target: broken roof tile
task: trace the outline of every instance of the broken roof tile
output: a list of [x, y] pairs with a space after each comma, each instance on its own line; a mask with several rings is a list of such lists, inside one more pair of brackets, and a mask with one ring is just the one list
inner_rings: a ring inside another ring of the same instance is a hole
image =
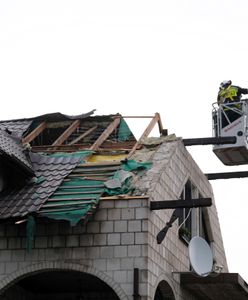
[[[0, 151], [11, 157], [16, 164], [15, 159], [33, 170], [35, 176], [26, 181], [23, 187], [13, 186], [0, 192], [0, 220], [12, 217], [22, 217], [34, 212], [38, 214], [60, 218], [59, 214], [71, 211], [76, 214], [71, 219], [72, 223], [83, 214], [85, 218], [96, 209], [99, 198], [104, 193], [112, 195], [129, 192], [130, 186], [121, 186], [115, 191], [111, 185], [107, 191], [104, 182], [112, 178], [118, 173], [119, 180], [122, 168], [120, 160], [126, 158], [132, 149], [139, 149], [141, 146], [137, 141], [124, 120], [119, 114], [103, 116], [91, 116], [94, 111], [76, 116], [64, 115], [60, 113], [45, 114], [34, 118], [6, 121], [0, 121], [0, 129], [3, 133], [0, 137]], [[97, 152], [105, 155], [105, 161], [98, 163], [84, 163], [85, 159]], [[28, 142], [30, 147], [29, 158], [26, 157], [20, 142], [21, 137], [23, 143]], [[110, 156], [115, 156], [117, 160], [115, 163], [108, 161]], [[144, 136], [148, 135], [152, 127], [150, 124]], [[74, 128], [70, 127], [76, 120], [80, 120]], [[14, 133], [10, 139], [5, 130]], [[19, 136], [19, 144], [12, 137]], [[158, 119], [158, 115], [152, 122], [152, 126]], [[45, 125], [38, 131], [41, 124]], [[54, 143], [60, 139], [60, 144]]]
[[31, 163], [28, 159], [25, 153], [25, 150], [21, 143], [20, 139], [12, 137], [11, 135], [6, 132], [2, 130], [0, 130], [0, 152], [4, 158], [8, 160], [18, 164], [21, 169], [30, 175], [34, 174]]
[[28, 129], [32, 122], [32, 120], [18, 120], [14, 121], [15, 120], [11, 121], [0, 121], [0, 129], [4, 131], [6, 130], [12, 133], [20, 138], [21, 138], [25, 131]]
[[[37, 178], [43, 177], [43, 180], [39, 183], [35, 183], [27, 185], [23, 188], [14, 190], [8, 193], [9, 192], [2, 193], [0, 196], [0, 218], [6, 218], [12, 215], [15, 216], [22, 216], [32, 211], [32, 212], [37, 211], [42, 204], [49, 198], [60, 185], [63, 180], [81, 161], [81, 155], [66, 155], [64, 160], [59, 157], [52, 157], [52, 158], [48, 155], [35, 154], [30, 156], [32, 162], [35, 170], [35, 174]], [[55, 171], [58, 170], [59, 172]]]

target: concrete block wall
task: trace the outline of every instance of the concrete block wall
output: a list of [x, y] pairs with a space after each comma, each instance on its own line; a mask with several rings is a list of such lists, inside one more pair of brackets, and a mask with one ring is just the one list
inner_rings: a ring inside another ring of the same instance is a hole
[[[181, 142], [181, 140], [163, 144], [153, 156], [153, 167], [137, 184], [137, 190], [146, 191], [151, 199], [146, 198], [142, 199], [102, 200], [96, 213], [86, 226], [81, 223], [74, 227], [70, 227], [69, 223], [42, 219], [38, 219], [37, 223], [33, 249], [29, 254], [26, 250], [26, 239], [25, 224], [16, 225], [12, 224], [0, 224], [0, 292], [14, 281], [23, 276], [27, 276], [34, 272], [50, 269], [68, 269], [82, 271], [98, 277], [108, 284], [116, 293], [121, 300], [133, 299], [133, 274], [134, 268], [138, 268], [140, 272], [139, 289], [141, 300], [154, 299], [156, 289], [160, 281], [164, 280], [169, 283], [177, 300], [195, 300], [193, 296], [188, 294], [180, 289], [179, 277], [178, 272], [189, 271], [188, 247], [178, 238], [177, 229], [177, 223], [172, 226], [162, 244], [158, 245], [156, 241], [156, 235], [165, 225], [171, 214], [172, 210], [150, 211], [149, 206], [150, 200], [165, 200], [178, 199], [185, 184], [189, 178], [196, 186], [204, 197], [213, 197], [213, 193], [209, 183]], [[215, 204], [207, 211], [214, 241], [213, 248], [218, 261], [224, 265], [224, 271], [227, 270], [225, 254]]]
[[11, 282], [11, 280], [17, 280], [19, 275], [23, 275], [28, 276], [30, 271], [33, 272], [45, 268], [54, 269], [58, 268], [58, 263], [64, 268], [70, 266], [77, 268], [85, 272], [90, 271], [92, 275], [98, 276], [110, 286], [117, 294], [122, 299], [133, 299], [133, 272], [134, 268], [139, 268], [140, 272], [140, 292], [142, 299], [146, 299], [147, 291], [147, 258], [148, 236], [147, 232], [148, 228], [148, 199], [132, 199], [130, 200], [117, 200], [113, 201], [105, 200], [101, 201], [100, 206], [93, 218], [86, 226], [79, 224], [74, 227], [70, 227], [69, 223], [42, 219], [37, 220], [34, 242], [34, 246], [29, 254], [26, 249], [26, 239], [25, 224], [16, 225], [12, 224], [0, 224], [1, 237], [0, 246], [0, 293], [2, 288]]
[[[145, 189], [149, 190], [150, 199], [155, 201], [166, 200], [179, 199], [181, 193], [184, 186], [188, 179], [195, 185], [203, 197], [211, 197], [213, 200], [213, 205], [207, 209], [207, 215], [209, 222], [213, 240], [212, 246], [215, 258], [220, 264], [224, 266], [223, 271], [228, 271], [226, 259], [216, 207], [214, 201], [213, 192], [210, 184], [180, 140], [164, 143], [155, 154], [153, 158], [153, 166], [144, 179], [139, 182], [137, 188], [141, 190]], [[156, 241], [156, 235], [165, 225], [166, 221], [170, 219], [173, 210], [160, 210], [158, 211], [152, 211], [149, 216], [148, 231], [148, 299], [153, 299], [159, 280], [169, 278], [172, 288], [177, 299], [189, 299], [187, 295], [181, 291], [178, 272], [189, 271], [190, 265], [188, 255], [188, 248], [186, 244], [178, 238], [178, 222], [175, 222], [168, 232], [165, 239], [159, 246]]]

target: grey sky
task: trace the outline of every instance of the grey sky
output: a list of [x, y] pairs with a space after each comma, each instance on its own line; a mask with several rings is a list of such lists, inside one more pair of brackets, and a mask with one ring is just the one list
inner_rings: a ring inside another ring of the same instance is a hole
[[[172, 133], [185, 138], [194, 137], [206, 137], [212, 135], [211, 111], [221, 80], [232, 79], [235, 84], [248, 87], [247, 71], [248, 67], [247, 52], [248, 4], [247, 0], [209, 0], [133, 1], [105, 0], [80, 1], [44, 0], [20, 1], [0, 0], [0, 96], [2, 105], [0, 115], [0, 119], [9, 119], [29, 117], [52, 112], [59, 112], [67, 114], [79, 114], [95, 109], [97, 114], [121, 113], [125, 115], [149, 115], [159, 112], [165, 127]], [[248, 281], [248, 271], [243, 262], [248, 250], [248, 244], [244, 243], [245, 229], [248, 225], [246, 210], [247, 206], [246, 179], [213, 182], [214, 189], [230, 271], [239, 273]], [[210, 146], [201, 146], [188, 149], [204, 172], [217, 172], [246, 169], [246, 167], [224, 167], [214, 155]]]

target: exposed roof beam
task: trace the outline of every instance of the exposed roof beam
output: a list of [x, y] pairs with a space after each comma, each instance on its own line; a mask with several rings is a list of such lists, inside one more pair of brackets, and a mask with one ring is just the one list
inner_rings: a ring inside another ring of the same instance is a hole
[[95, 126], [89, 129], [85, 132], [76, 138], [71, 142], [68, 144], [71, 145], [75, 144], [81, 140], [85, 137], [87, 136], [92, 132], [97, 129], [98, 126]]
[[90, 150], [96, 151], [97, 150], [98, 150], [101, 145], [111, 134], [118, 126], [120, 122], [120, 117], [116, 117], [113, 122], [109, 124], [109, 125], [100, 136], [90, 148]]
[[158, 123], [159, 129], [160, 131], [160, 126], [162, 126], [161, 119], [160, 120], [160, 115], [157, 113], [155, 113], [155, 115], [139, 139], [130, 152], [128, 156], [129, 157], [133, 154], [140, 144], [142, 140], [148, 136], [150, 134], [156, 123]]
[[158, 122], [157, 120], [160, 134], [164, 131], [162, 123], [160, 116], [160, 114], [159, 113], [155, 113], [158, 115]]
[[22, 140], [23, 143], [29, 143], [35, 139], [46, 127], [46, 122], [43, 122], [38, 126], [30, 133], [25, 137]]
[[151, 201], [150, 204], [150, 209], [153, 210], [169, 209], [182, 208], [187, 208], [200, 207], [211, 206], [212, 204], [212, 199], [210, 198], [197, 198], [199, 199], [180, 200], [173, 200], [155, 201]]
[[55, 146], [62, 145], [65, 140], [80, 126], [80, 120], [75, 120], [64, 132], [61, 136], [58, 137], [52, 145], [53, 146]]
[[243, 178], [248, 177], [248, 171], [240, 171], [236, 172], [231, 172], [217, 173], [213, 173], [205, 174], [208, 179], [209, 180], [224, 179], [239, 178]]
[[200, 138], [184, 139], [182, 140], [185, 146], [202, 145], [219, 144], [235, 144], [236, 142], [236, 137], [234, 136], [229, 136], [225, 137], [212, 137]]

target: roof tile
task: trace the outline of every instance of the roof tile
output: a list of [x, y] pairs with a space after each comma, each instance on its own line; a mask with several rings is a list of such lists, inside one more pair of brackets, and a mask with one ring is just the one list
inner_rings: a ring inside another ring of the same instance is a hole
[[25, 150], [21, 143], [20, 139], [13, 137], [9, 134], [6, 132], [2, 130], [0, 130], [0, 151], [7, 159], [18, 163], [19, 166], [27, 171], [31, 174], [33, 174], [32, 164], [31, 163], [28, 159], [26, 155], [24, 150]]
[[6, 192], [0, 195], [0, 218], [7, 218], [11, 216], [23, 216], [30, 212], [36, 212], [39, 208], [54, 192], [58, 188], [65, 177], [74, 169], [81, 159], [80, 155], [77, 156], [73, 155], [67, 155], [63, 160], [63, 157], [56, 157], [48, 155], [44, 155], [33, 153], [29, 156], [34, 167], [35, 173], [37, 179], [43, 177], [43, 182], [42, 180], [39, 184], [39, 180], [20, 189], [15, 189], [10, 192]]

